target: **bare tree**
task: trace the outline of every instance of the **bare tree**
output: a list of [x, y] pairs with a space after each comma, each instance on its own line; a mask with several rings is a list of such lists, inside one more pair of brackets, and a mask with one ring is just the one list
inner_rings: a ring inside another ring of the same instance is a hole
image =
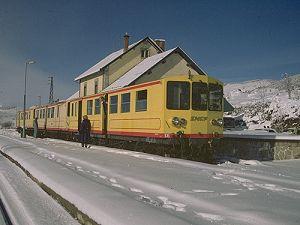
[[288, 94], [288, 98], [291, 99], [291, 95], [293, 88], [293, 84], [292, 86], [291, 81], [290, 74], [289, 76], [286, 72], [283, 76], [283, 78], [284, 86]]

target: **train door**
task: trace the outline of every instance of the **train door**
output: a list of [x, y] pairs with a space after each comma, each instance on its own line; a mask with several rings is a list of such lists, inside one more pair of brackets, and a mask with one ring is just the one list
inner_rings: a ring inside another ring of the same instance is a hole
[[107, 125], [108, 117], [108, 105], [107, 107], [108, 98], [107, 94], [105, 95], [101, 98], [103, 110], [103, 118], [102, 125], [103, 123], [102, 130], [103, 135], [104, 133], [105, 139], [106, 144], [108, 144], [107, 128], [108, 124]]
[[80, 129], [80, 127], [82, 119], [82, 101], [79, 101], [78, 104], [78, 132]]

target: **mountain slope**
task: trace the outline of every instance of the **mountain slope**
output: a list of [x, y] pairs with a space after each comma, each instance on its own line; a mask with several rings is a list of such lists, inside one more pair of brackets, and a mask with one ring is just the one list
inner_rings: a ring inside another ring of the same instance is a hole
[[16, 108], [12, 107], [4, 108], [5, 107], [0, 107], [0, 128], [4, 125], [6, 124], [4, 123], [11, 123], [11, 126], [14, 127], [15, 125], [16, 112]]
[[[250, 129], [261, 128], [265, 126], [269, 126], [278, 130], [284, 130], [285, 128], [298, 126], [300, 128], [300, 75], [296, 75], [282, 80], [255, 80], [238, 83], [230, 83], [225, 85], [224, 90], [224, 94], [227, 99], [235, 108], [233, 115], [241, 114], [244, 113], [244, 119], [249, 127]], [[290, 97], [288, 96], [290, 91]]]

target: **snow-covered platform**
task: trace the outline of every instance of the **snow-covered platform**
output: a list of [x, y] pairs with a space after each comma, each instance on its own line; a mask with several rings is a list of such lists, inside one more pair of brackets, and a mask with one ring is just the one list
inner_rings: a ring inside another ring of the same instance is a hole
[[106, 225], [130, 225], [153, 225], [216, 224], [299, 224], [300, 196], [300, 161], [296, 160], [268, 162], [244, 161], [240, 164], [225, 163], [220, 165], [212, 165], [184, 160], [160, 157], [142, 153], [96, 146], [89, 149], [83, 149], [76, 143], [50, 139], [21, 139], [16, 133], [1, 133], [0, 138], [0, 150], [15, 160], [41, 182], [69, 201], [99, 224]]
[[11, 221], [15, 225], [21, 225], [26, 224], [31, 225], [35, 224], [52, 225], [79, 225], [79, 223], [66, 212], [61, 206], [42, 190], [14, 164], [4, 157], [5, 156], [0, 155], [0, 198], [2, 201]]

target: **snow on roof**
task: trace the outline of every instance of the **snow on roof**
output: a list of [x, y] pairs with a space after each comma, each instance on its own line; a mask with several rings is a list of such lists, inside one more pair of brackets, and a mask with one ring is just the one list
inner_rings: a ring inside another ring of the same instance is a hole
[[67, 97], [66, 101], [74, 99], [79, 98], [79, 91], [76, 92], [68, 98]]
[[179, 53], [188, 61], [192, 64], [194, 69], [200, 74], [206, 75], [206, 73], [188, 56], [180, 47], [176, 47], [167, 51], [157, 54], [145, 59], [130, 70], [117, 80], [109, 86], [102, 91], [106, 92], [104, 91], [110, 91], [127, 86], [128, 85], [134, 81], [146, 72], [158, 63], [163, 59], [175, 51]]
[[117, 80], [109, 86], [108, 87], [103, 90], [105, 91], [110, 91], [116, 89], [121, 88], [128, 85], [138, 78], [148, 70], [158, 63], [167, 56], [173, 52], [173, 51], [178, 48], [174, 48], [159, 54], [154, 55], [145, 59], [130, 70]]
[[[90, 68], [84, 72], [76, 78], [75, 77], [75, 81], [79, 80], [87, 76], [99, 71], [102, 68], [106, 66], [110, 63], [116, 59], [124, 53], [124, 48], [112, 53], [106, 57]], [[140, 40], [128, 46], [128, 50], [127, 51], [134, 47], [142, 41], [148, 38], [154, 44], [161, 50], [159, 46], [157, 46], [155, 42], [150, 38], [146, 37], [146, 38]]]

